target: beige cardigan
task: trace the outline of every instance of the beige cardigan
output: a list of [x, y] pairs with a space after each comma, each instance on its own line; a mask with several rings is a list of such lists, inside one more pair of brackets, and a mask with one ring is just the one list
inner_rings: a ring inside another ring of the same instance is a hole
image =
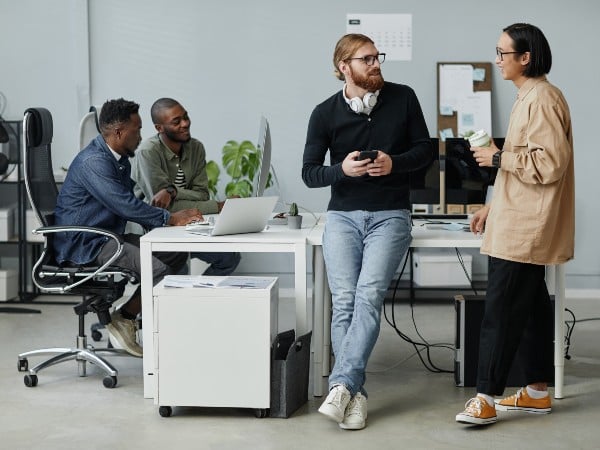
[[548, 82], [545, 77], [527, 79], [520, 88], [511, 115], [502, 155], [500, 168], [495, 182], [493, 196], [482, 245], [481, 252], [505, 260], [543, 265], [564, 263], [574, 257], [575, 208], [573, 143], [571, 119], [568, 105], [560, 90]]

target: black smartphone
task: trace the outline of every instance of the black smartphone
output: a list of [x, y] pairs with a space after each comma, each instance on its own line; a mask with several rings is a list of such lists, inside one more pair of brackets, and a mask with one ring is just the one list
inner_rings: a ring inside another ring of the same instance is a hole
[[378, 152], [377, 150], [370, 150], [366, 151], [360, 151], [360, 153], [358, 157], [357, 156], [357, 160], [362, 160], [369, 159], [373, 161], [377, 158]]

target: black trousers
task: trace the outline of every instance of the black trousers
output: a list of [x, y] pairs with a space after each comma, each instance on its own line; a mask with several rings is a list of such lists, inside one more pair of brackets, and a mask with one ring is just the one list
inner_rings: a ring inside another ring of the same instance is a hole
[[545, 266], [514, 262], [490, 257], [488, 268], [488, 285], [486, 293], [485, 310], [480, 336], [477, 383], [477, 392], [492, 395], [502, 395], [506, 384], [508, 374], [520, 344], [520, 364], [524, 368], [527, 384], [538, 382], [547, 382], [552, 379], [554, 346], [553, 341], [553, 325], [554, 317], [551, 303], [545, 281]]

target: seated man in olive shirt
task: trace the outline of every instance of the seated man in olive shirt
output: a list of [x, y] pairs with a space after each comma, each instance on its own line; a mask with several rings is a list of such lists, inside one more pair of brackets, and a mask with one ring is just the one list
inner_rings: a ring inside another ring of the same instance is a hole
[[[197, 208], [204, 214], [219, 213], [224, 203], [210, 199], [206, 169], [206, 153], [202, 143], [191, 137], [190, 130], [191, 122], [187, 112], [178, 101], [168, 98], [160, 98], [151, 107], [151, 118], [158, 133], [142, 142], [139, 147], [132, 165], [132, 178], [136, 183], [135, 192], [138, 197], [142, 197], [152, 205], [164, 208], [172, 212], [190, 208]], [[234, 271], [241, 259], [239, 252], [203, 252], [190, 254], [192, 258], [198, 258], [210, 264], [209, 268], [205, 271], [205, 275], [228, 275]]]

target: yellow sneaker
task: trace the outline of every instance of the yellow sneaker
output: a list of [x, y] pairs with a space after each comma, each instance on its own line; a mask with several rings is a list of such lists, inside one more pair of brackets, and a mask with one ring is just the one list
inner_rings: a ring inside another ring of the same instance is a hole
[[520, 388], [517, 393], [513, 395], [500, 400], [495, 400], [496, 405], [496, 409], [503, 411], [522, 411], [539, 414], [546, 414], [551, 412], [551, 400], [549, 395], [540, 399], [531, 398], [528, 394], [526, 388]]
[[487, 401], [482, 397], [477, 396], [467, 401], [465, 405], [465, 411], [456, 415], [456, 421], [462, 423], [480, 425], [485, 425], [494, 423], [498, 420], [494, 406], [489, 405]]

